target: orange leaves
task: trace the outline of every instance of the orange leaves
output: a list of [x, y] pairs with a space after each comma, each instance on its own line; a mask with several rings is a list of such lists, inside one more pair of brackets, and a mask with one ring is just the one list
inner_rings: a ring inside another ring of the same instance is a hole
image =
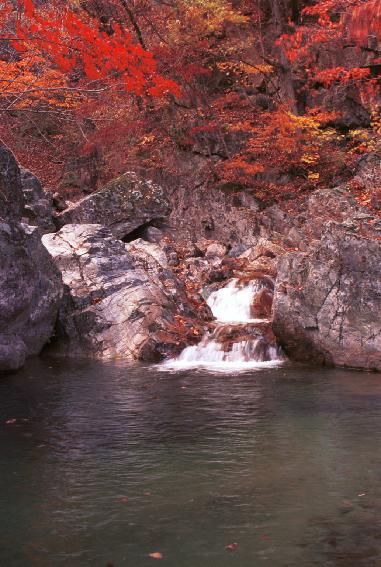
[[326, 87], [330, 87], [334, 82], [348, 83], [352, 81], [356, 83], [364, 80], [370, 77], [370, 68], [355, 68], [348, 70], [342, 67], [337, 67], [335, 68], [331, 68], [319, 71], [314, 75], [314, 80], [321, 83]]

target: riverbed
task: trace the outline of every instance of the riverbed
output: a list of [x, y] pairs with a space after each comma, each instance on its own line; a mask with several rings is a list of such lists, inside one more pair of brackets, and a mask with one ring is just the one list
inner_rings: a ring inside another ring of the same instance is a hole
[[288, 365], [224, 373], [199, 368], [165, 371], [161, 367], [44, 358], [29, 362], [21, 372], [0, 379], [0, 565], [8, 567], [107, 567], [143, 567], [158, 563], [170, 567], [253, 566], [286, 567], [369, 567], [381, 565], [381, 376], [376, 374]]

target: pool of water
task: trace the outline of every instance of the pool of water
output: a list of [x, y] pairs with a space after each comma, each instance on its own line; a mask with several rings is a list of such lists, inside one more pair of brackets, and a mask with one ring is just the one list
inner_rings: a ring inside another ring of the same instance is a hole
[[[0, 379], [0, 565], [8, 567], [107, 567], [142, 567], [158, 563], [171, 567], [261, 567], [369, 567], [381, 565], [381, 375], [338, 370], [327, 370], [288, 366], [253, 370], [244, 373], [214, 374], [202, 369], [166, 372], [150, 366], [44, 359], [31, 362], [22, 372]], [[148, 554], [161, 553], [161, 562]]]

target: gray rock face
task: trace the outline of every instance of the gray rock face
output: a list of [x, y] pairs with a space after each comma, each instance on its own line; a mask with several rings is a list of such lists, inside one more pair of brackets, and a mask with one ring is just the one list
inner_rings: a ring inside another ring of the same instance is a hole
[[12, 153], [6, 148], [0, 145], [0, 219], [4, 221], [11, 221], [20, 220], [24, 206], [24, 200], [22, 190], [20, 172], [18, 165]]
[[195, 315], [181, 286], [167, 265], [166, 257], [159, 246], [139, 240], [126, 245], [122, 241], [115, 239], [108, 229], [99, 225], [90, 224], [86, 225], [66, 225], [58, 233], [44, 236], [43, 242], [61, 271], [66, 288], [66, 297], [59, 316], [59, 326], [61, 337], [61, 350], [69, 354], [90, 356], [102, 359], [114, 358], [154, 360], [159, 359], [171, 349], [180, 350], [185, 344], [178, 326], [179, 318]]
[[52, 335], [62, 293], [62, 285], [61, 278], [49, 255], [41, 243], [39, 234], [37, 229], [31, 229], [15, 223], [8, 224], [2, 223], [0, 227], [0, 370], [15, 369], [20, 368], [27, 356], [38, 354]]
[[101, 224], [109, 229], [116, 238], [122, 238], [137, 228], [153, 220], [166, 218], [170, 211], [169, 204], [161, 188], [152, 182], [138, 178], [134, 173], [129, 172], [107, 184], [105, 187], [74, 204], [58, 216], [58, 222], [61, 227], [67, 224]]
[[38, 354], [52, 335], [63, 290], [61, 277], [48, 253], [42, 245], [38, 229], [21, 224], [24, 204], [19, 167], [12, 153], [4, 147], [0, 147], [0, 303], [0, 371], [19, 369], [27, 356]]
[[23, 212], [23, 216], [27, 224], [39, 227], [41, 233], [55, 232], [56, 228], [53, 219], [52, 198], [44, 191], [40, 182], [36, 176], [29, 171], [21, 167], [20, 169], [22, 189], [25, 202], [25, 207]]
[[273, 329], [280, 343], [293, 359], [307, 362], [375, 370], [381, 370], [381, 228], [377, 229], [377, 220], [369, 232], [364, 233], [364, 228], [355, 225], [341, 224], [332, 221], [327, 224], [320, 241], [307, 252], [287, 253], [280, 261], [273, 307]]

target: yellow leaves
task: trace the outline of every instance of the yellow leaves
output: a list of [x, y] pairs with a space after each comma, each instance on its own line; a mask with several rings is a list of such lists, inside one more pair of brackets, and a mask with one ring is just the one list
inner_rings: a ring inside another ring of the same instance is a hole
[[301, 157], [301, 162], [309, 165], [317, 163], [319, 159], [319, 155], [317, 154], [311, 154], [307, 153], [309, 154], [303, 154]]
[[227, 0], [178, 0], [177, 7], [179, 17], [167, 23], [167, 29], [169, 37], [177, 44], [183, 44], [193, 37], [199, 39], [213, 34], [217, 34], [223, 31], [224, 27], [228, 24], [243, 25], [249, 23], [249, 18], [243, 15], [237, 10], [232, 8], [232, 3]]
[[237, 74], [253, 75], [264, 74], [269, 74], [273, 72], [273, 67], [269, 65], [250, 65], [242, 62], [234, 61], [225, 61], [217, 63], [216, 67], [227, 75], [232, 73]]
[[371, 122], [372, 128], [376, 133], [381, 135], [381, 115], [380, 110], [373, 110], [371, 114]]
[[140, 141], [138, 145], [143, 146], [149, 145], [150, 144], [155, 141], [156, 137], [155, 135], [151, 133], [152, 134], [145, 135]]
[[273, 66], [269, 65], [260, 65], [262, 64], [254, 65], [250, 65], [245, 63], [241, 63], [240, 65], [242, 70], [247, 74], [271, 74], [274, 70]]
[[320, 178], [320, 174], [317, 172], [309, 172], [307, 177], [308, 177], [309, 180], [314, 181], [318, 181]]
[[183, 4], [189, 15], [196, 19], [200, 18], [205, 21], [207, 28], [210, 32], [220, 31], [223, 25], [227, 23], [238, 24], [249, 23], [249, 18], [241, 14], [232, 8], [231, 3], [226, 0], [184, 0]]

